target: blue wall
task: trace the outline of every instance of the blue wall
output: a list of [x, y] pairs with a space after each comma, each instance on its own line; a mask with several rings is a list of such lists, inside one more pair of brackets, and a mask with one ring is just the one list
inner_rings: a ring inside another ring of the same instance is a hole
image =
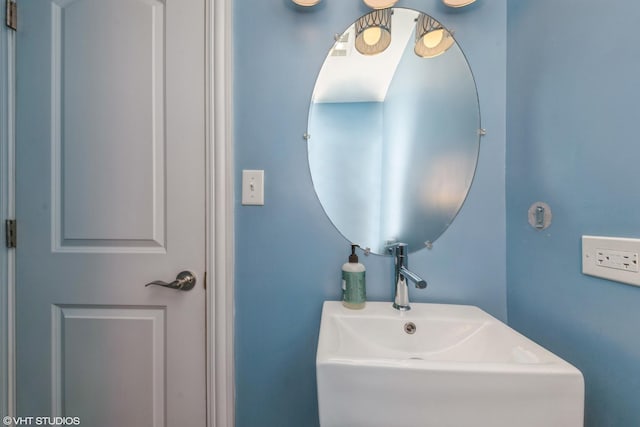
[[[236, 344], [237, 427], [311, 427], [318, 424], [315, 376], [315, 354], [322, 301], [340, 298], [339, 270], [348, 253], [348, 243], [327, 219], [314, 193], [308, 168], [305, 141], [301, 138], [307, 127], [307, 111], [316, 76], [333, 41], [333, 35], [341, 32], [368, 10], [360, 0], [326, 0], [312, 9], [297, 8], [290, 1], [234, 0], [234, 79], [236, 199], [235, 213], [236, 241], [235, 322]], [[399, 2], [397, 6], [412, 7], [429, 13], [453, 30], [469, 61], [476, 77], [481, 105], [482, 124], [489, 132], [483, 139], [475, 182], [461, 213], [431, 251], [424, 249], [410, 256], [410, 266], [431, 284], [426, 291], [410, 290], [413, 301], [468, 303], [478, 305], [501, 319], [506, 319], [506, 240], [504, 178], [506, 127], [506, 0], [483, 1], [462, 10], [446, 9], [439, 0], [408, 0]], [[360, 257], [367, 267], [368, 295], [371, 300], [390, 300], [392, 261], [385, 256]], [[242, 169], [265, 169], [265, 207], [240, 206], [240, 179]]]
[[[508, 290], [509, 322], [515, 327], [574, 364], [584, 373], [586, 384], [586, 426], [591, 427], [628, 427], [640, 425], [640, 338], [640, 288], [582, 275], [580, 237], [584, 234], [631, 237], [640, 237], [640, 166], [639, 122], [640, 116], [640, 51], [637, 32], [640, 2], [625, 0], [612, 3], [600, 0], [512, 0], [508, 6], [508, 146], [507, 150]], [[553, 225], [542, 233], [527, 225], [527, 208], [538, 199], [549, 203], [553, 211]]]

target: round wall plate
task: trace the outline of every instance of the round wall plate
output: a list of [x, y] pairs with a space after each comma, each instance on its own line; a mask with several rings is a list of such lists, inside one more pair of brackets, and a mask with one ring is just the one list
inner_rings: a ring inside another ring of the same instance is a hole
[[550, 206], [546, 203], [539, 201], [532, 204], [528, 211], [528, 221], [531, 226], [536, 229], [540, 231], [548, 228], [551, 224], [553, 216]]

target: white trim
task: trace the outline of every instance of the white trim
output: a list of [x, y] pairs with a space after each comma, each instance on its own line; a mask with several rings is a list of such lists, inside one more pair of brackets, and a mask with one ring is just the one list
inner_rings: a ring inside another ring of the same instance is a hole
[[[3, 172], [0, 178], [0, 218], [4, 227], [4, 219], [15, 217], [14, 166], [14, 154], [15, 62], [15, 36], [13, 31], [9, 30], [2, 24], [0, 31], [0, 130], [0, 168]], [[3, 242], [0, 246], [0, 397], [0, 415], [5, 416], [15, 416], [15, 355], [14, 326], [14, 298], [15, 282], [14, 263], [15, 251], [6, 249]], [[0, 15], [1, 22], [5, 21], [5, 9], [3, 5]]]
[[231, 0], [207, 0], [207, 72], [206, 76], [207, 142], [208, 151], [207, 160], [207, 226], [207, 268], [208, 276], [207, 297], [207, 331], [208, 427], [231, 427], [235, 425], [233, 333], [234, 299], [233, 295], [234, 271], [233, 180], [232, 113], [231, 35], [232, 31]]

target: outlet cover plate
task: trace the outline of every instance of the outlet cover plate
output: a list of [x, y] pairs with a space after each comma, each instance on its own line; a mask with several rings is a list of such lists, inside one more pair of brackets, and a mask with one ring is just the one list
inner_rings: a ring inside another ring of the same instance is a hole
[[593, 236], [582, 236], [582, 273], [589, 275], [636, 286], [640, 286], [640, 272], [638, 263], [640, 251], [640, 239]]

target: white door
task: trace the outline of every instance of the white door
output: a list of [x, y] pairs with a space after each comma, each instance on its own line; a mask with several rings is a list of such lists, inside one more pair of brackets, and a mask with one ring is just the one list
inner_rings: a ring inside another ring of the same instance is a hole
[[[16, 377], [18, 415], [79, 417], [82, 426], [101, 427], [130, 426], [204, 426], [206, 417], [205, 358], [205, 189], [205, 19], [204, 0], [20, 0], [17, 38], [16, 165], [18, 244], [16, 251]], [[184, 269], [197, 275], [197, 285], [188, 291], [144, 285], [157, 280], [170, 282]]]

